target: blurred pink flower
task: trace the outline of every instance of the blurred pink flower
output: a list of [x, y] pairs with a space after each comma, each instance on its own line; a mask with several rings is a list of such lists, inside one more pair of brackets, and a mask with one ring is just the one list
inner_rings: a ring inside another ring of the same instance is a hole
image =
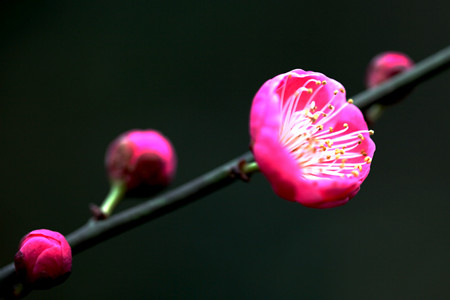
[[127, 192], [135, 192], [141, 196], [145, 196], [152, 193], [153, 189], [167, 186], [172, 180], [175, 174], [177, 161], [175, 151], [169, 140], [159, 132], [155, 130], [132, 130], [122, 134], [111, 143], [107, 151], [105, 163], [110, 180], [124, 182], [126, 186]]
[[72, 260], [71, 248], [65, 238], [60, 233], [44, 229], [36, 230], [29, 233], [21, 240], [18, 251], [15, 256], [15, 263], [16, 271], [26, 284], [30, 284], [33, 288], [40, 289], [50, 288], [65, 281], [71, 272]]
[[398, 52], [388, 51], [390, 52], [384, 52], [379, 54], [372, 59], [367, 69], [366, 78], [366, 87], [371, 88], [377, 86], [393, 77], [398, 74], [403, 72], [413, 67], [415, 63], [405, 54]]
[[346, 101], [344, 88], [340, 83], [319, 73], [297, 69], [277, 76], [265, 83], [255, 95], [251, 110], [250, 123], [251, 146], [256, 161], [260, 169], [270, 182], [276, 194], [285, 199], [299, 202], [306, 206], [316, 208], [327, 208], [343, 205], [359, 191], [361, 184], [368, 174], [375, 146], [369, 135], [374, 132], [368, 130], [367, 125], [360, 110], [352, 104], [353, 100]]

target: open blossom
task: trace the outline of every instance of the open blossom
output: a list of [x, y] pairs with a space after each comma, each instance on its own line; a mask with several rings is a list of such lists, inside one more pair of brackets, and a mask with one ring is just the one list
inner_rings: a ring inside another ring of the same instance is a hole
[[250, 122], [251, 148], [261, 171], [268, 179], [277, 195], [288, 200], [299, 202], [305, 206], [317, 208], [327, 208], [343, 205], [359, 191], [361, 183], [368, 175], [375, 145], [369, 136], [374, 132], [369, 130], [361, 112], [350, 100], [346, 101], [345, 90], [340, 83], [319, 73], [297, 69], [277, 76], [265, 83], [255, 95], [251, 109]]
[[62, 234], [54, 231], [43, 229], [35, 230], [29, 233], [21, 240], [18, 251], [15, 256], [15, 266], [17, 274], [21, 277], [24, 282], [37, 289], [43, 289], [52, 287], [65, 281], [71, 272], [72, 260], [71, 248]]
[[123, 182], [126, 186], [127, 191], [135, 195], [144, 196], [151, 194], [153, 189], [167, 186], [173, 179], [176, 169], [176, 157], [174, 148], [168, 139], [159, 132], [155, 130], [132, 130], [122, 134], [112, 142], [107, 151], [105, 162], [110, 180]]

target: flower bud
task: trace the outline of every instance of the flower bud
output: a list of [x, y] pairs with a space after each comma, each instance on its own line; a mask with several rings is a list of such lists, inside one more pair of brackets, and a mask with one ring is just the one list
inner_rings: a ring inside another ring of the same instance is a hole
[[131, 130], [117, 137], [110, 145], [107, 151], [105, 163], [109, 178], [113, 182], [120, 182], [124, 184], [128, 195], [141, 196], [146, 196], [163, 187], [168, 185], [172, 180], [174, 176], [176, 168], [176, 157], [174, 149], [169, 140], [156, 130]]
[[398, 74], [403, 72], [413, 67], [414, 63], [407, 55], [399, 52], [384, 52], [374, 57], [371, 61], [368, 67], [366, 77], [366, 87], [371, 88], [377, 86], [393, 77]]
[[[398, 52], [387, 51], [379, 54], [372, 59], [367, 69], [366, 76], [366, 88], [373, 88], [389, 80], [396, 75], [410, 69], [414, 66], [414, 62], [405, 54]], [[411, 92], [412, 88], [411, 86], [407, 86], [399, 90], [386, 96], [376, 103], [367, 108], [364, 112], [365, 117], [367, 121], [371, 126], [379, 119], [387, 105], [395, 104], [401, 101]]]
[[16, 271], [18, 275], [24, 283], [36, 289], [45, 289], [50, 288], [63, 282], [67, 279], [71, 272], [72, 260], [71, 250], [70, 246], [62, 234], [54, 231], [43, 229], [32, 231], [22, 238], [19, 246], [19, 250], [16, 254], [14, 259]]

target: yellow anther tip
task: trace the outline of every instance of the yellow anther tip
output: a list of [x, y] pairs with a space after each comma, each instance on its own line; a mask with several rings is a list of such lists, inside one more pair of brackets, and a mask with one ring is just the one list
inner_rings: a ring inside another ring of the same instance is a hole
[[359, 175], [359, 172], [355, 170], [351, 172], [353, 176], [354, 175], [356, 177], [360, 176]]

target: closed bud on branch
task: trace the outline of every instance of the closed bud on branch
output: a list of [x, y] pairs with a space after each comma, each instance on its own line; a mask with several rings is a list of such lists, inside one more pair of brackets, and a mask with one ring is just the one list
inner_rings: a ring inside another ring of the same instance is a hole
[[175, 151], [169, 140], [159, 132], [155, 130], [131, 130], [117, 137], [110, 145], [107, 151], [105, 163], [109, 178], [113, 182], [119, 182], [124, 183], [127, 195], [142, 196], [146, 196], [151, 194], [156, 190], [166, 186], [172, 182], [175, 173], [177, 161]]
[[16, 272], [24, 284], [36, 289], [45, 289], [50, 288], [63, 282], [67, 279], [71, 272], [72, 260], [72, 255], [70, 246], [62, 234], [54, 231], [43, 229], [31, 231], [22, 239], [19, 246], [19, 250], [16, 254], [14, 259], [15, 263]]

